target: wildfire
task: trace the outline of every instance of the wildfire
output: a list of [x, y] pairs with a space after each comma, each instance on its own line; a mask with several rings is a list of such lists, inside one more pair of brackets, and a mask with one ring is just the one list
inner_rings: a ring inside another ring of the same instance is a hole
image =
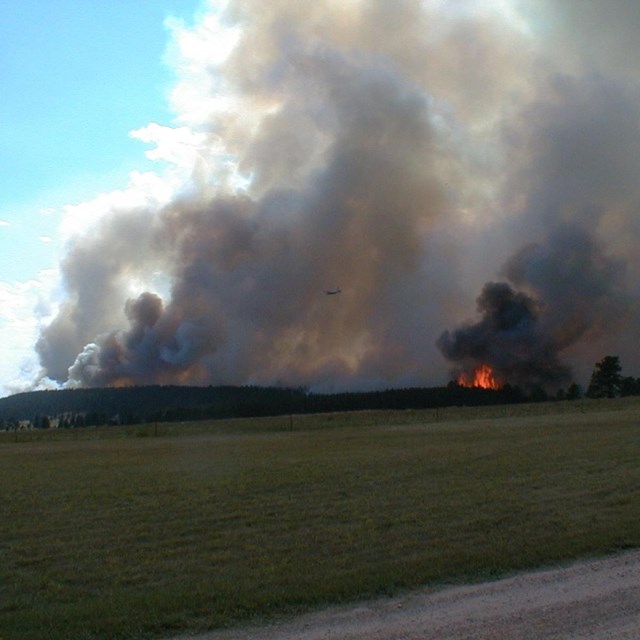
[[472, 373], [463, 372], [458, 378], [458, 384], [465, 387], [476, 387], [486, 389], [491, 389], [495, 390], [500, 389], [500, 385], [495, 378], [492, 369], [489, 365], [483, 364], [474, 369]]

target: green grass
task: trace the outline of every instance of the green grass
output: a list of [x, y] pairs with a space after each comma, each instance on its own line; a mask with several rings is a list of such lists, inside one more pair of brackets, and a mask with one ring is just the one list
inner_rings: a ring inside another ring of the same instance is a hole
[[153, 638], [235, 624], [419, 586], [484, 579], [519, 570], [640, 546], [640, 400], [632, 400], [399, 412], [373, 412], [171, 425], [146, 426], [32, 433], [0, 434], [0, 637], [7, 640]]

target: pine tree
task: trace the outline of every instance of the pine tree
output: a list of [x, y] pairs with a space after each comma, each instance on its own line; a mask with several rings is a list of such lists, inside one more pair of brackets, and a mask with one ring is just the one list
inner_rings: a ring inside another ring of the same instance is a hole
[[619, 396], [622, 382], [621, 371], [622, 370], [618, 356], [607, 356], [600, 361], [596, 363], [586, 394], [588, 398], [602, 398], [606, 397], [611, 398]]

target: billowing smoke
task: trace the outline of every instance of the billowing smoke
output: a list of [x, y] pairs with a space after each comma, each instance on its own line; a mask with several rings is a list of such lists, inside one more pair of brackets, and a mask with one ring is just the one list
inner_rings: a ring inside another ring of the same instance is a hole
[[[468, 323], [453, 331], [445, 331], [438, 340], [438, 347], [447, 359], [458, 364], [453, 377], [467, 376], [480, 365], [489, 365], [498, 383], [508, 383], [526, 387], [561, 387], [572, 380], [571, 369], [561, 361], [561, 353], [585, 338], [597, 338], [606, 333], [617, 331], [630, 303], [622, 294], [616, 295], [617, 285], [623, 274], [622, 265], [600, 253], [592, 238], [582, 230], [564, 227], [556, 230], [544, 245], [527, 245], [511, 257], [501, 272], [511, 282], [491, 282], [486, 284], [477, 300], [477, 309], [481, 317], [478, 321]], [[514, 289], [513, 285], [525, 288], [533, 294]]]
[[[640, 157], [640, 77], [633, 67], [618, 65], [620, 50], [603, 45], [599, 55], [563, 10], [543, 1], [443, 3], [436, 0], [276, 1], [232, 0], [181, 34], [200, 44], [184, 51], [174, 100], [178, 121], [198, 144], [188, 176], [165, 199], [142, 198], [134, 205], [114, 205], [93, 225], [72, 239], [61, 266], [65, 295], [52, 322], [42, 330], [37, 348], [45, 375], [65, 385], [113, 385], [144, 383], [242, 384], [302, 384], [327, 389], [444, 383], [450, 375], [450, 360], [459, 370], [487, 360], [505, 381], [520, 384], [564, 384], [576, 371], [581, 376], [606, 349], [618, 349], [637, 340], [640, 330], [634, 306], [640, 274], [637, 164]], [[236, 43], [227, 58], [205, 55], [219, 37], [212, 23], [233, 25]], [[586, 28], [594, 32], [599, 3], [584, 1]], [[466, 319], [478, 291], [479, 319], [442, 333]], [[322, 291], [338, 287], [343, 293], [327, 297]]]
[[497, 283], [491, 282], [485, 285], [477, 301], [478, 310], [482, 317], [478, 322], [464, 326], [451, 333], [446, 331], [438, 340], [438, 345], [446, 358], [460, 364], [462, 371], [454, 373], [456, 379], [483, 365], [489, 365], [498, 384], [504, 383], [532, 385], [567, 382], [570, 373], [558, 360], [559, 345], [544, 330], [540, 315], [540, 304], [525, 293], [516, 291], [506, 282]]

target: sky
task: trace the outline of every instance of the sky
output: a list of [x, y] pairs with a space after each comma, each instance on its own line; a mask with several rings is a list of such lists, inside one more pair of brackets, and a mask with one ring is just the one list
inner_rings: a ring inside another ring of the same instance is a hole
[[[36, 328], [35, 307], [53, 281], [65, 242], [60, 228], [65, 206], [79, 204], [98, 195], [127, 186], [131, 171], [145, 172], [155, 164], [145, 157], [146, 144], [129, 133], [154, 122], [168, 124], [175, 118], [170, 106], [170, 91], [176, 74], [170, 63], [171, 20], [191, 23], [201, 4], [198, 0], [155, 0], [147, 2], [79, 0], [0, 2], [0, 75], [4, 93], [0, 107], [0, 261], [0, 395], [7, 395], [11, 383], [23, 384], [32, 375], [37, 362], [33, 349]], [[29, 370], [25, 377], [20, 372], [24, 366]]]
[[285, 384], [330, 391], [441, 384], [488, 364], [500, 382], [554, 390], [575, 381], [585, 386], [595, 362], [608, 354], [620, 354], [624, 373], [640, 376], [639, 255], [640, 74], [635, 67], [640, 16], [635, 0], [393, 0], [273, 0], [156, 0], [149, 2], [66, 0], [0, 3], [0, 57], [4, 89], [0, 122], [0, 395], [40, 388], [142, 384]]

